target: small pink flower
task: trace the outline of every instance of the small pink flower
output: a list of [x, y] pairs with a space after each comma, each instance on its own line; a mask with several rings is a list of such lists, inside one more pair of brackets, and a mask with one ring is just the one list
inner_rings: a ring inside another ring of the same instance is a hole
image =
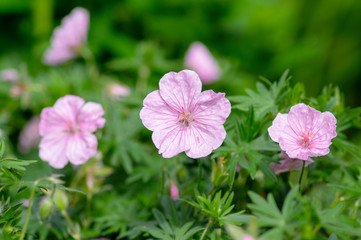
[[114, 99], [117, 99], [122, 97], [126, 97], [130, 95], [130, 88], [124, 85], [122, 85], [114, 82], [107, 85], [107, 91], [110, 96]]
[[38, 146], [40, 141], [39, 128], [40, 118], [41, 117], [37, 116], [29, 120], [29, 121], [25, 126], [20, 133], [19, 138], [18, 148], [21, 153], [27, 153], [33, 148]]
[[77, 96], [67, 95], [57, 100], [53, 107], [49, 107], [42, 110], [40, 123], [39, 126], [39, 132], [42, 137], [39, 148], [40, 148], [39, 154], [41, 159], [48, 162], [52, 166], [55, 168], [62, 168], [70, 161], [72, 164], [77, 165], [85, 163], [88, 159], [96, 154], [97, 146], [97, 138], [93, 133], [96, 129], [104, 127], [105, 119], [103, 118], [104, 112], [102, 106], [99, 104], [92, 102], [85, 103], [83, 99]]
[[280, 164], [274, 163], [270, 163], [270, 166], [274, 171], [277, 174], [294, 170], [301, 170], [303, 165], [303, 161], [305, 161], [305, 167], [314, 162], [311, 158], [306, 159], [308, 160], [303, 160], [295, 158], [289, 158], [289, 156], [283, 152], [280, 155], [281, 158], [284, 158], [284, 160], [280, 161]]
[[252, 235], [247, 234], [243, 236], [243, 240], [254, 240], [256, 239], [251, 236]]
[[288, 114], [284, 114], [278, 113], [276, 117], [273, 121], [272, 126], [268, 128], [268, 132], [272, 140], [279, 143], [282, 150], [291, 158], [297, 158], [303, 160], [308, 160], [309, 157], [323, 156], [329, 153], [329, 146], [332, 144], [331, 139], [337, 136], [336, 129], [336, 125], [337, 121], [333, 114], [329, 112], [322, 113], [302, 103], [292, 106]]
[[207, 156], [221, 145], [226, 136], [226, 132], [223, 125], [231, 111], [231, 106], [224, 93], [216, 93], [212, 90], [201, 92], [202, 84], [197, 74], [193, 71], [188, 70], [184, 70], [178, 73], [172, 72], [166, 74], [160, 79], [159, 86], [160, 89], [152, 92], [144, 99], [143, 104], [144, 106], [140, 113], [140, 117], [145, 127], [153, 132], [152, 139], [160, 154], [165, 158], [170, 158], [184, 151], [190, 158], [198, 158]]
[[177, 185], [173, 182], [171, 183], [170, 194], [172, 199], [174, 200], [178, 200], [179, 198], [179, 191]]
[[19, 81], [19, 74], [17, 70], [13, 69], [5, 69], [0, 72], [0, 79], [4, 80], [3, 81], [15, 83], [15, 82]]
[[47, 65], [58, 65], [78, 56], [80, 49], [84, 46], [87, 41], [87, 38], [89, 26], [89, 13], [85, 8], [78, 7], [73, 9], [71, 13], [62, 20], [61, 26], [57, 27], [54, 31], [51, 41], [51, 46], [45, 53], [43, 58], [43, 62]]
[[211, 53], [206, 46], [199, 42], [194, 42], [189, 48], [186, 54], [185, 59], [185, 66], [196, 71], [200, 78], [203, 84], [208, 84], [213, 82], [219, 79], [220, 75], [220, 70], [218, 65]]

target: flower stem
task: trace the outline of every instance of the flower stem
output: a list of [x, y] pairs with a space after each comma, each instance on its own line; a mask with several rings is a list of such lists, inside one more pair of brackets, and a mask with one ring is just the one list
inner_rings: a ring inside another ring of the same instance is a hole
[[73, 237], [76, 239], [80, 239], [76, 229], [72, 221], [68, 215], [66, 211], [67, 210], [62, 210], [61, 212], [62, 214], [69, 224], [71, 229], [73, 233]]
[[208, 230], [212, 223], [212, 221], [210, 220], [207, 225], [202, 234], [200, 240], [204, 240], [203, 239], [205, 236]]
[[35, 194], [35, 190], [37, 185], [40, 181], [40, 179], [38, 180], [36, 180], [33, 184], [30, 195], [29, 203], [26, 217], [23, 228], [21, 232], [20, 238], [18, 239], [22, 240], [24, 239], [28, 225], [30, 219], [31, 211]]
[[305, 166], [305, 161], [303, 161], [302, 169], [301, 172], [300, 177], [298, 182], [300, 191], [301, 191], [301, 184], [304, 172]]
[[199, 172], [198, 185], [197, 189], [198, 187], [198, 191], [202, 190], [200, 189], [202, 174], [202, 163], [200, 158], [198, 159], [199, 167]]

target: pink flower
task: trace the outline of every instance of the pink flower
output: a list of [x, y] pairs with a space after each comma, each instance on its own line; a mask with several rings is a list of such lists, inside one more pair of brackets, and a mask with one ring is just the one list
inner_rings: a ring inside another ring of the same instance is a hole
[[206, 46], [199, 42], [194, 42], [189, 48], [186, 54], [185, 59], [185, 66], [197, 72], [204, 85], [205, 84], [209, 84], [219, 79], [220, 75], [220, 70], [218, 65], [216, 61]]
[[281, 158], [284, 158], [284, 160], [280, 161], [280, 164], [274, 163], [270, 163], [270, 166], [274, 171], [277, 174], [294, 170], [301, 170], [303, 165], [303, 161], [305, 161], [305, 167], [314, 162], [311, 158], [306, 159], [308, 160], [303, 160], [295, 158], [291, 158], [286, 154], [283, 151], [280, 155]]
[[179, 199], [179, 191], [177, 185], [173, 182], [171, 183], [170, 194], [172, 199], [175, 200]]
[[336, 125], [337, 121], [333, 114], [329, 112], [322, 113], [302, 103], [292, 106], [288, 114], [282, 114], [278, 113], [276, 117], [273, 121], [272, 126], [268, 128], [268, 132], [272, 140], [279, 143], [282, 150], [291, 158], [296, 158], [304, 160], [308, 160], [309, 157], [323, 156], [329, 153], [329, 146], [332, 144], [331, 139], [337, 136]]
[[117, 98], [125, 97], [130, 95], [130, 88], [124, 85], [122, 85], [114, 82], [107, 85], [107, 91], [110, 96], [114, 99], [119, 99]]
[[39, 128], [40, 118], [41, 117], [37, 116], [31, 119], [25, 126], [20, 133], [19, 138], [18, 148], [21, 153], [27, 153], [33, 148], [38, 146], [40, 141]]
[[211, 90], [201, 92], [202, 84], [197, 74], [193, 71], [188, 70], [184, 70], [178, 73], [172, 72], [166, 74], [160, 79], [159, 86], [160, 89], [152, 92], [144, 99], [143, 107], [140, 113], [140, 117], [145, 127], [153, 132], [152, 139], [160, 154], [165, 158], [169, 158], [174, 156], [183, 151], [191, 158], [198, 158], [207, 156], [215, 149], [221, 145], [226, 135], [223, 125], [231, 110], [230, 102], [226, 99], [224, 93], [216, 93]]
[[0, 72], [0, 79], [4, 80], [3, 81], [15, 83], [15, 82], [19, 81], [19, 74], [17, 70], [13, 69], [5, 69]]
[[247, 234], [243, 236], [243, 240], [256, 240], [250, 235]]
[[57, 100], [53, 107], [49, 107], [42, 110], [40, 123], [39, 126], [39, 132], [42, 137], [39, 148], [40, 148], [39, 154], [41, 159], [48, 162], [52, 166], [55, 168], [62, 168], [70, 161], [72, 164], [77, 165], [85, 163], [89, 158], [95, 155], [97, 148], [97, 139], [93, 133], [97, 129], [103, 127], [106, 119], [102, 118], [104, 112], [101, 105], [93, 102], [86, 103], [82, 98], [76, 96], [68, 95]]
[[81, 49], [85, 44], [87, 40], [88, 31], [89, 27], [89, 13], [85, 8], [78, 7], [73, 9], [71, 13], [62, 20], [61, 26], [57, 27], [54, 31], [51, 41], [51, 46], [46, 52], [43, 57], [43, 62], [47, 65], [58, 65], [78, 56]]

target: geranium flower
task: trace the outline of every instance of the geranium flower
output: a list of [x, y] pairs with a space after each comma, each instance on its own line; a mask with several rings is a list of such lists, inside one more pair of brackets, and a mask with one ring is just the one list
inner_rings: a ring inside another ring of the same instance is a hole
[[188, 70], [184, 70], [178, 73], [171, 72], [164, 75], [160, 80], [159, 85], [159, 89], [150, 93], [144, 100], [142, 109], [140, 113], [140, 117], [145, 127], [153, 132], [152, 139], [160, 154], [165, 158], [169, 158], [174, 156], [183, 151], [191, 158], [198, 158], [207, 156], [215, 149], [221, 145], [226, 135], [223, 125], [231, 110], [230, 102], [226, 99], [224, 93], [216, 93], [211, 90], [201, 92], [202, 84], [197, 74], [193, 71]]
[[294, 170], [301, 170], [303, 166], [303, 161], [305, 161], [305, 167], [314, 162], [311, 158], [306, 159], [308, 160], [303, 160], [295, 158], [290, 158], [286, 153], [282, 152], [279, 156], [285, 160], [280, 161], [280, 164], [274, 163], [270, 163], [270, 166], [274, 171], [277, 174], [284, 172], [288, 172]]
[[40, 141], [39, 128], [40, 118], [41, 117], [37, 116], [29, 120], [29, 121], [24, 127], [20, 133], [19, 137], [18, 148], [21, 153], [27, 153], [33, 148], [38, 146]]
[[62, 168], [70, 161], [72, 164], [77, 165], [85, 163], [89, 158], [95, 155], [97, 148], [97, 139], [93, 133], [96, 129], [104, 127], [105, 119], [102, 117], [104, 113], [102, 106], [99, 104], [92, 102], [85, 103], [83, 99], [77, 96], [67, 95], [57, 100], [53, 107], [49, 107], [42, 110], [40, 123], [39, 126], [39, 132], [42, 137], [39, 148], [40, 148], [39, 154], [41, 159], [48, 162], [52, 166], [56, 168]]
[[273, 121], [272, 126], [268, 128], [268, 132], [272, 140], [280, 144], [280, 148], [291, 158], [296, 158], [306, 160], [310, 157], [322, 156], [329, 153], [329, 146], [332, 144], [331, 139], [337, 136], [336, 129], [336, 125], [337, 121], [333, 114], [329, 112], [322, 113], [302, 103], [292, 106], [288, 114], [284, 114], [278, 113], [276, 117]]
[[18, 71], [15, 69], [5, 69], [1, 71], [0, 72], [0, 79], [4, 81], [9, 82], [15, 83], [19, 81], [20, 77]]
[[58, 65], [78, 56], [81, 49], [85, 44], [87, 40], [88, 31], [89, 27], [89, 13], [85, 8], [78, 7], [73, 9], [71, 13], [63, 19], [61, 25], [55, 29], [51, 41], [51, 47], [44, 53], [43, 60], [44, 64], [49, 65]]
[[199, 42], [194, 42], [189, 48], [186, 54], [185, 59], [185, 66], [197, 72], [203, 84], [208, 84], [213, 82], [219, 79], [220, 75], [220, 70], [218, 65], [211, 53], [206, 46]]
[[123, 97], [126, 97], [130, 95], [130, 89], [128, 86], [119, 84], [114, 82], [112, 82], [106, 86], [106, 91], [109, 96], [114, 99], [119, 99]]

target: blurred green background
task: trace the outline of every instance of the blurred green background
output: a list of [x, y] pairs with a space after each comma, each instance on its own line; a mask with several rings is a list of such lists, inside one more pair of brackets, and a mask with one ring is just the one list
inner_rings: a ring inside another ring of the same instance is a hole
[[[118, 67], [114, 59], [129, 59], [135, 56], [140, 43], [146, 43], [166, 59], [166, 70], [180, 70], [184, 55], [189, 45], [194, 41], [200, 41], [207, 45], [220, 63], [222, 70], [226, 73], [218, 84], [232, 93], [244, 91], [233, 87], [244, 81], [240, 86], [252, 86], [260, 75], [275, 81], [285, 69], [289, 68], [294, 77], [292, 81], [304, 83], [309, 96], [319, 95], [324, 85], [332, 84], [338, 85], [345, 94], [346, 105], [359, 106], [358, 90], [361, 89], [361, 33], [360, 29], [361, 17], [361, 1], [341, 0], [203, 0], [82, 0], [67, 1], [45, 0], [0, 0], [0, 20], [1, 24], [0, 47], [0, 68], [17, 67], [11, 65], [26, 62], [29, 72], [35, 77], [47, 68], [41, 62], [42, 55], [49, 44], [53, 29], [60, 24], [61, 19], [77, 6], [82, 6], [89, 9], [91, 17], [88, 45], [93, 50], [101, 71], [109, 73]], [[118, 77], [122, 78], [121, 71], [117, 71]]]

